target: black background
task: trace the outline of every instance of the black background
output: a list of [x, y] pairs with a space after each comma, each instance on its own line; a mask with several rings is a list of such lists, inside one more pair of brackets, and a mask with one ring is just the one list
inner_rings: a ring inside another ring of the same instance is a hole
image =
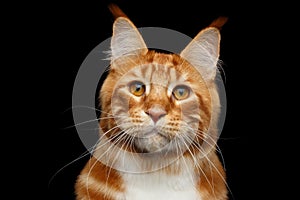
[[[266, 117], [271, 109], [269, 105], [269, 97], [272, 93], [271, 83], [267, 80], [272, 70], [265, 70], [261, 68], [271, 65], [267, 55], [272, 49], [272, 41], [270, 31], [275, 28], [270, 16], [280, 16], [280, 13], [256, 3], [242, 1], [232, 4], [226, 1], [221, 2], [211, 1], [200, 2], [188, 0], [178, 2], [172, 1], [131, 1], [119, 0], [114, 2], [124, 11], [137, 27], [162, 27], [172, 29], [193, 37], [203, 28], [210, 24], [213, 20], [220, 16], [228, 16], [228, 21], [221, 31], [221, 44], [220, 59], [224, 62], [223, 67], [226, 76], [227, 108], [227, 116], [219, 144], [225, 160], [228, 183], [233, 195], [229, 195], [231, 200], [258, 199], [266, 199], [277, 190], [277, 184], [273, 184], [275, 176], [272, 171], [272, 167], [276, 165], [272, 148], [267, 148], [267, 138], [274, 138], [273, 131], [266, 129]], [[113, 18], [107, 7], [109, 1], [79, 2], [72, 2], [65, 3], [44, 3], [35, 18], [46, 16], [41, 22], [42, 37], [38, 37], [43, 48], [39, 49], [44, 67], [39, 69], [40, 77], [36, 85], [42, 82], [44, 90], [38, 90], [43, 103], [40, 107], [42, 114], [40, 114], [43, 135], [40, 135], [40, 140], [48, 143], [43, 148], [47, 154], [44, 168], [42, 173], [47, 172], [46, 179], [46, 198], [58, 200], [74, 199], [74, 184], [77, 176], [89, 157], [87, 156], [69, 164], [86, 151], [77, 134], [75, 128], [64, 129], [74, 124], [71, 111], [73, 83], [80, 65], [91, 50], [104, 40], [111, 36], [112, 30]], [[280, 27], [282, 22], [276, 20], [276, 27]], [[41, 172], [34, 172], [39, 176]]]

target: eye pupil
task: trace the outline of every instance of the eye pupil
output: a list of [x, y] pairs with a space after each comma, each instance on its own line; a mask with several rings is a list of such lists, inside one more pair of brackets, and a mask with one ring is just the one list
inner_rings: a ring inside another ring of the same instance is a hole
[[137, 84], [136, 85], [136, 90], [137, 92], [141, 90], [141, 85]]
[[180, 88], [179, 90], [178, 88], [178, 92], [180, 96], [183, 96], [184, 92], [184, 89]]
[[176, 86], [173, 90], [173, 96], [176, 98], [174, 99], [181, 100], [188, 98], [190, 93], [190, 88], [188, 86], [180, 85], [178, 86]]

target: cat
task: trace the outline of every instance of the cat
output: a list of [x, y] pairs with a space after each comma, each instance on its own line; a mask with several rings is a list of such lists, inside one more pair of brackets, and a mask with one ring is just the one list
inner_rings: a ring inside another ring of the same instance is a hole
[[115, 17], [113, 25], [113, 34], [111, 40], [111, 63], [109, 72], [101, 88], [99, 98], [102, 112], [99, 119], [100, 139], [90, 159], [77, 178], [75, 186], [76, 200], [167, 200], [228, 200], [228, 190], [225, 171], [216, 151], [217, 129], [218, 118], [220, 113], [220, 101], [217, 87], [215, 81], [219, 59], [220, 43], [220, 30], [226, 21], [227, 17], [220, 17], [205, 28], [184, 48], [180, 54], [164, 53], [148, 49], [140, 33], [133, 23], [117, 5], [108, 6]]

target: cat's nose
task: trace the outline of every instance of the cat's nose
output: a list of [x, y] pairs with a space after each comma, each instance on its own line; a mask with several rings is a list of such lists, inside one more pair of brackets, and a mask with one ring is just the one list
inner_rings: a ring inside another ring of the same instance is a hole
[[161, 118], [167, 114], [167, 112], [160, 106], [153, 106], [144, 113], [148, 114], [151, 117], [155, 124], [160, 118]]

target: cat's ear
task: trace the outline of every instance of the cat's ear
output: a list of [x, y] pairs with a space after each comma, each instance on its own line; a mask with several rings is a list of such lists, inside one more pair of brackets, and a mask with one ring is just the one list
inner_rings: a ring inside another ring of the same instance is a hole
[[200, 32], [186, 47], [181, 53], [180, 56], [186, 60], [198, 70], [201, 74], [204, 80], [208, 82], [213, 81], [216, 75], [217, 65], [219, 56], [220, 42], [220, 33], [217, 27], [208, 27]]
[[123, 56], [129, 55], [137, 53], [142, 54], [146, 54], [148, 50], [146, 45], [141, 35], [138, 30], [135, 26], [128, 18], [124, 17], [118, 17], [115, 21], [113, 25], [113, 35], [111, 41], [111, 50], [112, 58], [111, 56], [112, 61]]

